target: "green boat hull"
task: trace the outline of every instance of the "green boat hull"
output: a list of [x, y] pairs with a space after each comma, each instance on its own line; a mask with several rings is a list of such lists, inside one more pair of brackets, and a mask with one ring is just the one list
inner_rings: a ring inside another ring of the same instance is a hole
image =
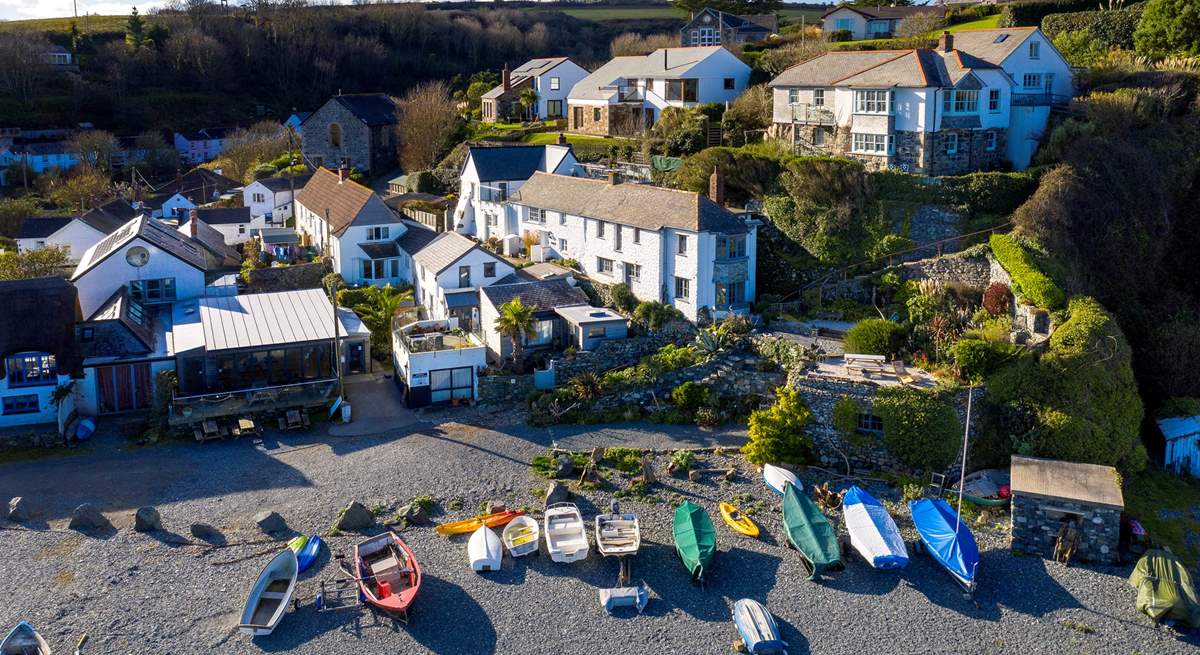
[[673, 534], [677, 553], [694, 580], [703, 581], [709, 569], [716, 552], [716, 533], [713, 523], [703, 508], [686, 500], [674, 513]]
[[818, 578], [824, 571], [842, 568], [840, 548], [835, 529], [813, 501], [790, 485], [785, 491], [783, 507], [783, 523], [790, 544], [799, 551], [802, 557], [802, 562], [809, 574], [808, 579], [813, 580]]

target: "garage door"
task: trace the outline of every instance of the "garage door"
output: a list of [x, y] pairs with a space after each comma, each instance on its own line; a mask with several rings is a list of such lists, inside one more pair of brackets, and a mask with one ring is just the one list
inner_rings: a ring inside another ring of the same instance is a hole
[[125, 412], [149, 408], [151, 402], [151, 395], [152, 384], [150, 376], [150, 367], [148, 363], [140, 363], [110, 366], [97, 367], [97, 378], [99, 410], [102, 414]]

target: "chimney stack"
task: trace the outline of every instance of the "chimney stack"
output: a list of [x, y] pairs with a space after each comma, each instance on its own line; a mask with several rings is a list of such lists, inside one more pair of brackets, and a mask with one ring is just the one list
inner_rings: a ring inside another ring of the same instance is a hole
[[567, 138], [564, 133], [560, 132], [557, 137], [557, 144], [563, 146], [568, 144]]
[[502, 90], [506, 92], [510, 90], [511, 83], [511, 79], [510, 70], [505, 62], [502, 72]]
[[669, 67], [668, 62], [668, 58], [669, 48], [663, 48], [663, 66], [665, 72]]
[[620, 179], [618, 171], [614, 170], [610, 170], [607, 174], [608, 182], [611, 185], [616, 185], [620, 183]]
[[199, 223], [198, 209], [194, 208], [189, 210], [190, 228], [190, 236], [193, 238], [198, 238], [198, 221]]
[[942, 52], [947, 53], [952, 52], [954, 49], [953, 35], [948, 31], [944, 31], [939, 39], [938, 49]]
[[348, 178], [348, 168], [346, 160], [342, 159], [339, 165], [338, 171], [339, 183], [344, 183]]
[[710, 177], [709, 184], [709, 196], [712, 201], [719, 205], [724, 205], [724, 194], [725, 190], [723, 173], [717, 165]]

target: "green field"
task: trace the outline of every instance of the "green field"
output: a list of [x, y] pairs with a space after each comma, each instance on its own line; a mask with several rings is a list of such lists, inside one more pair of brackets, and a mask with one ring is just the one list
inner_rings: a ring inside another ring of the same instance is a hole
[[[905, 48], [912, 47], [907, 44], [905, 39], [867, 39], [863, 40], [842, 42], [835, 44], [835, 49], [846, 50], [856, 50], [868, 47], [879, 50], [893, 48]], [[978, 20], [955, 24], [945, 29], [952, 33], [976, 29], [993, 29], [997, 27], [1001, 15], [997, 14]], [[929, 34], [928, 39], [935, 40], [941, 34], [941, 30]]]
[[[666, 5], [656, 5], [652, 6], [607, 6], [585, 7], [534, 7], [525, 10], [539, 12], [557, 11], [576, 18], [601, 22], [606, 21], [631, 20], [674, 19], [685, 21], [688, 16], [688, 12]], [[811, 10], [784, 8], [778, 14], [787, 21], [796, 21], [805, 15], [810, 21], [820, 17], [821, 12]]]
[[[80, 31], [86, 33], [120, 33], [124, 31], [128, 15], [87, 15], [77, 19], [69, 17], [7, 21], [0, 22], [0, 31], [18, 31], [31, 30], [66, 33], [70, 31], [71, 24], [75, 23]], [[143, 16], [148, 22], [152, 22], [156, 19], [152, 16]]]

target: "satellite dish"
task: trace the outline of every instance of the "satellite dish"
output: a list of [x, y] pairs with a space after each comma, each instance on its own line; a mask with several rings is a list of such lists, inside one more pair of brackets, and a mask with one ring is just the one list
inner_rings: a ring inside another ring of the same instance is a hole
[[149, 251], [144, 246], [134, 246], [129, 249], [126, 254], [126, 259], [128, 264], [136, 268], [144, 267], [148, 262], [150, 255]]

